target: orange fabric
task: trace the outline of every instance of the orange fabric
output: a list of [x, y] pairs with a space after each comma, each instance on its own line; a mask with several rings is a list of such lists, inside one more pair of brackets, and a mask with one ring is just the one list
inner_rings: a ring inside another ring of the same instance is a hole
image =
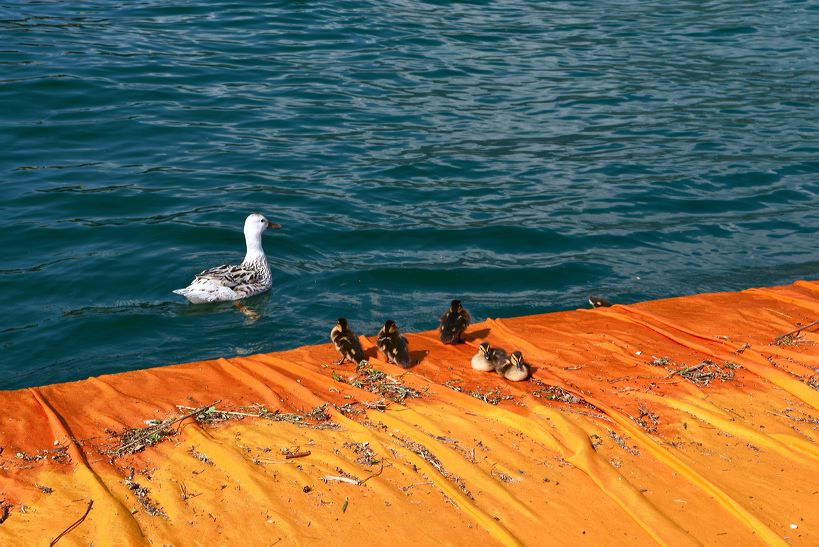
[[[355, 376], [354, 365], [330, 365], [337, 357], [330, 344], [277, 353], [175, 365], [17, 391], [0, 392], [0, 514], [0, 545], [46, 544], [83, 515], [90, 499], [95, 502], [86, 519], [63, 537], [59, 545], [174, 545], [415, 544], [645, 544], [819, 544], [819, 444], [819, 331], [807, 330], [791, 344], [774, 345], [773, 337], [819, 318], [819, 282], [798, 282], [790, 286], [691, 296], [609, 308], [484, 321], [469, 328], [466, 345], [442, 346], [433, 331], [408, 335], [411, 352], [421, 362], [408, 372], [373, 358], [370, 364], [423, 393], [422, 397], [348, 416], [335, 408], [350, 403], [376, 401], [380, 396], [335, 379]], [[115, 432], [179, 413], [175, 405], [200, 406], [219, 399], [218, 409], [238, 409], [259, 403], [270, 410], [304, 414], [326, 402], [334, 430], [251, 417], [205, 426], [186, 419], [177, 435], [135, 454], [113, 458], [105, 453]], [[493, 373], [474, 372], [468, 364], [480, 341], [523, 352], [539, 382], [509, 383]], [[669, 373], [706, 360], [737, 365], [733, 378], [701, 386]], [[125, 479], [131, 474], [161, 514], [151, 515]], [[543, 382], [576, 396], [568, 402], [546, 399]], [[350, 443], [367, 443], [379, 463], [361, 461]], [[471, 394], [508, 395], [496, 407]], [[321, 480], [328, 475], [367, 479], [364, 484]], [[285, 460], [281, 449], [311, 451], [309, 456]], [[650, 364], [657, 358], [667, 358], [666, 365]], [[362, 342], [373, 355], [372, 339]]]

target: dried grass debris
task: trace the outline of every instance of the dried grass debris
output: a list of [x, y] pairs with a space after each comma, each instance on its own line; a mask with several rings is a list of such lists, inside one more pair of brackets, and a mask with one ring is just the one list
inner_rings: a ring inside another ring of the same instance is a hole
[[741, 367], [735, 363], [726, 361], [721, 364], [708, 360], [704, 360], [696, 364], [672, 371], [666, 376], [666, 380], [676, 375], [685, 379], [692, 383], [702, 386], [707, 386], [714, 380], [718, 380], [722, 382], [730, 381], [734, 378], [736, 369]]

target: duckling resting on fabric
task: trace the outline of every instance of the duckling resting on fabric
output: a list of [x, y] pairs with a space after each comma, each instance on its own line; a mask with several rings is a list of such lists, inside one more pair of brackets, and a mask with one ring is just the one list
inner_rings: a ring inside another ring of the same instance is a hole
[[281, 227], [277, 224], [271, 223], [261, 214], [255, 213], [248, 216], [245, 222], [244, 231], [247, 249], [245, 258], [240, 265], [223, 265], [208, 269], [199, 273], [188, 287], [172, 291], [183, 296], [195, 304], [237, 300], [259, 294], [270, 289], [273, 283], [267, 259], [262, 246], [262, 234], [268, 229], [277, 229]]
[[335, 364], [341, 364], [346, 361], [350, 361], [356, 364], [367, 361], [367, 358], [363, 350], [358, 337], [349, 327], [346, 318], [339, 318], [336, 324], [331, 331], [330, 336], [333, 343], [342, 358]]
[[495, 370], [495, 366], [491, 360], [491, 356], [493, 350], [488, 342], [482, 342], [478, 347], [478, 352], [472, 357], [471, 366], [473, 369], [485, 372]]
[[594, 308], [603, 307], [611, 307], [612, 303], [608, 300], [602, 297], [597, 296], [593, 295], [589, 295], [588, 300], [589, 304]]
[[502, 369], [509, 359], [507, 352], [503, 349], [498, 347], [491, 347], [488, 353], [488, 357], [493, 366], [493, 368], [498, 374], [502, 375]]
[[471, 322], [471, 318], [468, 312], [462, 306], [460, 300], [452, 300], [450, 307], [440, 318], [439, 333], [440, 340], [445, 344], [454, 344], [462, 342], [462, 335]]
[[531, 371], [530, 366], [524, 361], [522, 353], [519, 351], [514, 351], [500, 368], [495, 370], [507, 380], [516, 382], [525, 380], [529, 378]]
[[377, 346], [384, 354], [388, 362], [396, 364], [404, 368], [410, 368], [410, 359], [407, 339], [399, 332], [393, 320], [387, 320], [377, 335]]

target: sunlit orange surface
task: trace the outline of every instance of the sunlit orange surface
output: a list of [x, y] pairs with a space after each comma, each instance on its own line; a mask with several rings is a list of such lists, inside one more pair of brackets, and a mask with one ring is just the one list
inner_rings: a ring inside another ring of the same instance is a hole
[[[515, 318], [491, 319], [470, 326], [465, 345], [443, 346], [432, 331], [407, 335], [416, 365], [407, 372], [376, 357], [372, 339], [361, 340], [376, 372], [333, 363], [338, 357], [330, 343], [277, 353], [182, 364], [0, 394], [0, 545], [47, 545], [65, 531], [57, 545], [346, 545], [433, 544], [474, 545], [819, 544], [819, 336], [812, 327], [775, 342], [776, 337], [819, 318], [819, 282], [798, 282], [790, 286], [711, 294]], [[533, 380], [513, 384], [492, 373], [473, 371], [468, 363], [482, 340], [523, 354], [534, 369]], [[184, 415], [214, 402], [215, 410], [177, 422], [137, 452], [125, 448], [125, 432]], [[366, 389], [368, 376], [411, 396], [398, 402]]]

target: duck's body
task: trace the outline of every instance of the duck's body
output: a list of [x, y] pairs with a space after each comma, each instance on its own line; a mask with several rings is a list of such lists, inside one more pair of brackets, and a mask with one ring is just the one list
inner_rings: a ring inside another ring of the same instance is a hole
[[337, 364], [341, 364], [346, 361], [350, 361], [357, 364], [367, 360], [358, 337], [349, 327], [346, 318], [339, 318], [336, 324], [331, 331], [330, 338], [341, 357]]
[[264, 230], [279, 228], [279, 225], [270, 223], [263, 215], [254, 213], [247, 217], [244, 228], [247, 250], [245, 258], [240, 265], [223, 265], [205, 270], [196, 275], [192, 283], [187, 287], [172, 291], [183, 296], [195, 304], [237, 300], [259, 294], [270, 289], [272, 285], [272, 279], [266, 256], [262, 247], [261, 238]]
[[396, 364], [404, 368], [409, 368], [410, 364], [410, 359], [407, 339], [399, 332], [393, 320], [387, 320], [377, 335], [377, 346], [384, 354], [388, 362]]
[[471, 322], [471, 318], [468, 312], [462, 306], [460, 300], [453, 300], [448, 310], [441, 316], [439, 328], [439, 338], [445, 344], [454, 344], [462, 342], [462, 335]]
[[206, 270], [196, 275], [194, 281], [186, 288], [176, 290], [172, 292], [182, 295], [194, 304], [237, 300], [259, 294], [270, 289], [272, 285], [272, 280], [266, 258], [263, 262], [245, 263], [238, 265], [223, 265]]
[[498, 369], [495, 370], [506, 379], [513, 382], [523, 381], [529, 378], [531, 371], [530, 366], [524, 361], [522, 353], [519, 351], [514, 351], [509, 357], [503, 365]]
[[476, 370], [485, 372], [495, 370], [495, 366], [490, 359], [491, 355], [492, 349], [488, 342], [483, 342], [478, 346], [478, 351], [472, 358], [471, 363], [471, 367]]

